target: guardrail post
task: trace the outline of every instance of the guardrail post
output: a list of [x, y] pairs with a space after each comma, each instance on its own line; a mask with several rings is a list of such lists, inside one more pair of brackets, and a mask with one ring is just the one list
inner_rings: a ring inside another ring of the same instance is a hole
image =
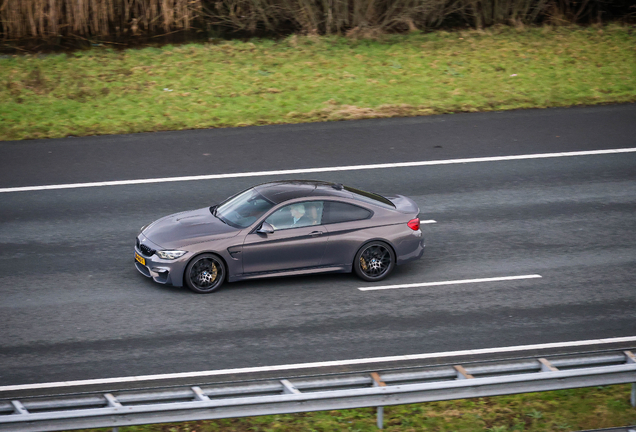
[[[378, 429], [383, 429], [384, 412], [384, 408], [383, 406], [379, 406], [378, 408], [377, 406], [377, 425]], [[373, 372], [370, 374], [373, 380], [373, 386], [376, 387], [385, 387], [386, 385], [385, 383], [381, 381], [379, 374], [375, 372]]]
[[121, 404], [112, 394], [108, 393], [106, 394], [104, 394], [104, 396], [106, 400], [109, 407], [117, 408], [121, 408], [122, 406]]
[[[107, 394], [103, 394], [107, 402], [108, 406], [117, 408], [123, 406], [119, 402], [112, 394], [108, 393]], [[119, 432], [119, 428], [117, 427], [113, 427], [111, 432]]]
[[13, 406], [15, 415], [16, 414], [29, 414], [28, 410], [27, 410], [21, 402], [17, 400], [14, 400], [10, 402]]
[[[630, 400], [631, 404], [632, 407], [636, 407], [636, 383], [632, 383], [631, 396]], [[630, 351], [624, 351], [624, 353], [626, 357], [626, 363], [636, 363], [636, 355], [635, 355]]]
[[190, 388], [192, 390], [195, 397], [195, 400], [200, 401], [208, 401], [210, 400], [208, 396], [204, 394], [200, 387], [196, 386], [194, 386]]
[[468, 373], [464, 367], [460, 365], [456, 365], [452, 367], [456, 370], [457, 374], [457, 378], [458, 380], [467, 379], [474, 379], [474, 376]]
[[299, 394], [301, 393], [289, 380], [285, 379], [281, 380], [280, 381], [283, 386], [283, 393], [286, 394]]
[[538, 361], [540, 362], [541, 368], [541, 372], [557, 372], [559, 368], [554, 367], [554, 365], [544, 358], [539, 358]]

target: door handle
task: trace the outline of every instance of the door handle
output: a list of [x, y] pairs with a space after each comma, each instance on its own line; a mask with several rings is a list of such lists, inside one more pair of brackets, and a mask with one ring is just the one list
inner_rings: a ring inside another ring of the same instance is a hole
[[316, 237], [321, 235], [324, 233], [321, 231], [313, 231], [312, 233], [311, 231], [311, 236], [314, 237]]

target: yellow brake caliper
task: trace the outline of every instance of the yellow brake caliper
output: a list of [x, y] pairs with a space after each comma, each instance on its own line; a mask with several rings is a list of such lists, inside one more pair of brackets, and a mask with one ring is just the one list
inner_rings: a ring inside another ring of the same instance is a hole
[[367, 271], [367, 264], [363, 257], [361, 255], [360, 260], [360, 262], [361, 266], [364, 271]]

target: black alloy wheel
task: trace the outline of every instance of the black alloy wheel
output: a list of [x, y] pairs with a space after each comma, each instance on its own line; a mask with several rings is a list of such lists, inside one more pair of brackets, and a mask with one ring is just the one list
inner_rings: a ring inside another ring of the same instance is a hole
[[185, 272], [185, 281], [188, 288], [197, 293], [209, 293], [219, 290], [225, 279], [225, 267], [221, 259], [215, 255], [211, 254], [204, 254], [196, 257], [187, 265]]
[[369, 281], [378, 281], [384, 279], [392, 271], [395, 266], [395, 255], [391, 247], [384, 242], [374, 241], [363, 246], [356, 255], [354, 263], [354, 269], [357, 275], [364, 280]]

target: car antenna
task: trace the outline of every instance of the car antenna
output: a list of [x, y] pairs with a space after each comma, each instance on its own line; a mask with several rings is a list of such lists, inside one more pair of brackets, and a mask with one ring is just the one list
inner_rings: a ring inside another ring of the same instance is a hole
[[343, 184], [339, 183], [336, 183], [332, 185], [333, 188], [337, 190], [343, 190], [344, 188]]

